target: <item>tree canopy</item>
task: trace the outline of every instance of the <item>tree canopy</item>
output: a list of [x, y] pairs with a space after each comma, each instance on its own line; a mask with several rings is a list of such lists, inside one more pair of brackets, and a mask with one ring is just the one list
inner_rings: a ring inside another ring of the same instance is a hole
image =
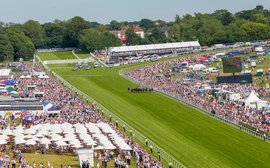
[[25, 35], [31, 39], [34, 44], [36, 48], [43, 48], [45, 45], [45, 31], [43, 27], [41, 26], [39, 22], [32, 20], [28, 20], [30, 21], [25, 22], [22, 26], [23, 31]]
[[130, 22], [124, 21], [120, 22], [113, 19], [109, 24], [101, 24], [97, 22], [88, 21], [81, 17], [76, 16], [66, 21], [56, 19], [54, 21], [42, 24], [34, 20], [29, 20], [22, 24], [0, 22], [0, 61], [12, 61], [21, 58], [27, 60], [32, 59], [33, 54], [37, 48], [52, 48], [75, 47], [87, 52], [112, 46], [117, 46], [121, 44], [118, 38], [114, 36], [112, 31], [119, 31], [125, 26], [132, 27], [137, 24], [145, 33], [144, 39], [135, 33], [133, 29], [128, 29], [125, 33], [126, 40], [125, 45], [137, 45], [144, 44], [199, 40], [201, 45], [211, 45], [219, 43], [232, 43], [242, 41], [253, 41], [270, 39], [270, 11], [261, 5], [257, 5], [254, 9], [240, 11], [234, 14], [225, 9], [221, 9], [208, 14], [196, 13], [194, 15], [188, 14], [182, 16], [176, 15], [175, 20], [171, 22], [167, 22], [162, 20], [152, 20], [144, 18], [139, 21], [134, 21]]
[[120, 43], [111, 33], [105, 32], [101, 32], [97, 30], [93, 29], [86, 29], [80, 32], [79, 39], [80, 46], [79, 46], [83, 51], [87, 52], [97, 50], [104, 49], [105, 47], [116, 46], [120, 45]]

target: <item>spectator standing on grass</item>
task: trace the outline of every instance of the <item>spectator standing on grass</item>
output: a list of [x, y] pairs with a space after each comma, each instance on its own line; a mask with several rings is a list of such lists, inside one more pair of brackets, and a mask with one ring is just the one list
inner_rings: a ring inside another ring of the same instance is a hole
[[0, 155], [0, 168], [3, 168], [3, 159]]
[[86, 162], [86, 168], [90, 168], [90, 164], [88, 160]]
[[8, 155], [6, 155], [5, 159], [6, 167], [9, 168], [10, 164], [10, 159]]
[[13, 157], [12, 162], [12, 168], [16, 168], [16, 161]]
[[172, 164], [173, 163], [169, 162], [169, 166], [167, 167], [172, 168]]
[[129, 153], [128, 155], [127, 153], [126, 158], [127, 165], [130, 165], [131, 161], [130, 163], [131, 159]]
[[83, 161], [82, 166], [82, 168], [86, 168], [86, 164], [85, 161]]
[[123, 125], [123, 130], [125, 133], [125, 125]]

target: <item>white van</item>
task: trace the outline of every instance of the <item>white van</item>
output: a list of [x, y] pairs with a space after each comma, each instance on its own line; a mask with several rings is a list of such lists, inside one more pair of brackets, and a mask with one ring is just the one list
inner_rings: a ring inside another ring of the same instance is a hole
[[265, 52], [259, 52], [255, 55], [260, 56], [265, 56]]
[[208, 71], [211, 73], [217, 73], [219, 70], [215, 67], [211, 67], [207, 69], [209, 70]]
[[251, 67], [256, 67], [256, 62], [252, 61], [251, 63]]

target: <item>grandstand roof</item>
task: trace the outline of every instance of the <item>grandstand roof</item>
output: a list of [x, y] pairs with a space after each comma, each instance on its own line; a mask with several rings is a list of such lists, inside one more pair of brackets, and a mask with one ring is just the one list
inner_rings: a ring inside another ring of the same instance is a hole
[[3, 77], [8, 77], [10, 75], [11, 69], [0, 69], [0, 76]]
[[13, 101], [1, 101], [0, 104], [0, 106], [43, 106], [43, 105], [42, 103], [37, 101], [35, 102], [29, 102], [19, 101], [21, 102]]
[[179, 48], [192, 47], [199, 47], [200, 45], [198, 41], [189, 41], [191, 42], [186, 42], [168, 43], [157, 44], [143, 45], [129, 46], [113, 47], [109, 48], [110, 52], [128, 52], [135, 51], [150, 50], [167, 49]]

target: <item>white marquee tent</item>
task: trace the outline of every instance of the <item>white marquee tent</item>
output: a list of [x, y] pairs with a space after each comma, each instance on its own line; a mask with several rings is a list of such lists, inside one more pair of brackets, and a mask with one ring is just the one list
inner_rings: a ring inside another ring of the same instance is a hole
[[202, 64], [197, 64], [193, 66], [193, 70], [198, 71], [200, 71], [206, 69], [206, 66]]
[[260, 99], [256, 96], [255, 91], [252, 91], [248, 97], [244, 100], [245, 106], [246, 107], [261, 109], [267, 104], [267, 101], [264, 101]]
[[63, 146], [70, 146], [77, 149], [82, 147], [83, 144], [97, 150], [102, 149], [114, 149], [118, 148], [122, 150], [130, 150], [131, 148], [124, 140], [122, 137], [118, 136], [116, 132], [106, 123], [101, 122], [96, 124], [92, 123], [88, 123], [84, 125], [82, 124], [78, 124], [72, 125], [68, 123], [60, 124], [53, 124], [35, 125], [28, 129], [24, 129], [22, 126], [18, 126], [16, 129], [12, 130], [8, 128], [4, 130], [0, 130], [0, 144], [6, 144], [9, 138], [9, 136], [13, 136], [15, 140], [15, 144], [35, 145], [39, 142], [44, 145], [48, 146], [50, 144], [55, 143], [58, 147]]

